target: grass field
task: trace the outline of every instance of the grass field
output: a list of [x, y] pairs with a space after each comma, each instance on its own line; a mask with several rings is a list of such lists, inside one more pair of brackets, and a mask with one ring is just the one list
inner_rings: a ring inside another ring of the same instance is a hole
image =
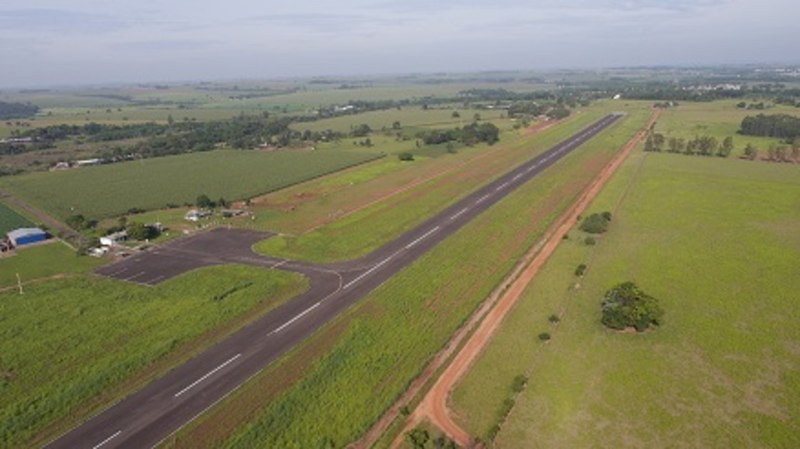
[[[49, 432], [49, 436], [90, 412], [141, 385], [256, 316], [264, 313], [303, 290], [306, 282], [298, 275], [238, 266], [227, 266], [201, 269], [170, 281], [157, 287], [148, 287], [85, 276], [26, 286], [23, 296], [12, 290], [0, 294], [0, 446], [18, 447], [58, 419], [63, 425]], [[215, 296], [235, 285], [248, 285], [221, 301], [214, 300]], [[42, 437], [31, 445], [44, 443]]]
[[656, 128], [656, 132], [664, 133], [668, 137], [675, 136], [689, 140], [699, 135], [712, 135], [720, 141], [729, 136], [733, 137], [735, 148], [732, 157], [742, 156], [745, 146], [749, 143], [760, 149], [762, 154], [773, 144], [777, 145], [781, 143], [780, 139], [754, 136], [748, 136], [737, 134], [742, 121], [746, 116], [754, 116], [760, 113], [767, 114], [774, 114], [781, 113], [800, 116], [798, 108], [788, 107], [779, 105], [766, 110], [746, 110], [735, 107], [738, 101], [714, 101], [716, 102], [682, 103], [677, 107], [665, 110]]
[[271, 366], [225, 401], [168, 441], [165, 447], [279, 447], [283, 448], [342, 447], [358, 437], [395, 399], [435, 352], [439, 350], [453, 332], [500, 281], [531, 244], [539, 237], [548, 224], [575, 196], [592, 176], [645, 121], [648, 111], [638, 111], [609, 130], [506, 198], [396, 276], [287, 356]]
[[[515, 375], [530, 374], [529, 386], [521, 393], [495, 441], [497, 448], [576, 447], [797, 447], [800, 443], [800, 361], [797, 293], [800, 283], [796, 261], [800, 259], [800, 167], [791, 165], [755, 164], [746, 161], [693, 158], [676, 155], [639, 153], [629, 159], [592, 206], [592, 211], [615, 210], [610, 230], [595, 247], [581, 244], [582, 233], [574, 229], [530, 287], [491, 344], [454, 392], [452, 400], [456, 415], [468, 431], [484, 437], [495, 423]], [[615, 283], [631, 279], [659, 300], [666, 311], [664, 326], [643, 336], [610, 332], [600, 324], [600, 303], [603, 293]], [[582, 280], [575, 277], [574, 268], [580, 263], [588, 264], [588, 272]], [[554, 338], [544, 345], [535, 337], [541, 332], [552, 332]], [[548, 315], [563, 313], [559, 326], [548, 323]]]
[[33, 280], [51, 276], [80, 273], [86, 272], [102, 264], [104, 262], [95, 258], [78, 256], [75, 251], [60, 242], [53, 242], [48, 244], [35, 246], [15, 251], [14, 255], [7, 256], [0, 258], [0, 288], [16, 285], [18, 273], [22, 282], [28, 282]]
[[62, 218], [79, 213], [92, 218], [101, 218], [125, 213], [129, 208], [155, 209], [169, 204], [193, 203], [199, 194], [205, 193], [214, 199], [221, 197], [231, 200], [246, 198], [277, 189], [379, 157], [376, 153], [360, 153], [341, 151], [279, 151], [275, 152], [220, 150], [208, 152], [150, 159], [50, 173], [37, 173], [0, 179], [0, 185], [54, 215]]
[[8, 206], [0, 202], [0, 238], [4, 237], [7, 232], [22, 227], [33, 226], [32, 222], [12, 209]]
[[485, 150], [493, 152], [487, 157], [397, 195], [385, 201], [362, 210], [323, 227], [299, 236], [280, 236], [264, 241], [255, 247], [259, 252], [282, 257], [319, 261], [330, 261], [354, 258], [368, 253], [394, 237], [407, 230], [515, 166], [533, 157], [597, 119], [607, 112], [608, 105], [585, 111], [568, 122], [531, 137], [515, 137], [510, 133], [505, 134], [507, 141], [496, 145], [500, 148]]

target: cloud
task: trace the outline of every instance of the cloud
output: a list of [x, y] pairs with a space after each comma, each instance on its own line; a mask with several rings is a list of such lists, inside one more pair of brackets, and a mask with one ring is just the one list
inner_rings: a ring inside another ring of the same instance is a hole
[[0, 29], [7, 31], [40, 32], [44, 31], [48, 33], [63, 32], [84, 34], [89, 33], [104, 33], [117, 30], [131, 25], [132, 24], [113, 16], [79, 11], [60, 9], [33, 9], [24, 9], [0, 10]]

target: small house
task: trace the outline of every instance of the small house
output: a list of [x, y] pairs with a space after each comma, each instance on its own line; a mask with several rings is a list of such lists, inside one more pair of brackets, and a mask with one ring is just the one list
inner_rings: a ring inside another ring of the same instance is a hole
[[196, 222], [203, 218], [210, 216], [211, 212], [207, 210], [192, 209], [187, 212], [185, 216], [185, 220]]
[[124, 230], [117, 232], [104, 236], [99, 239], [101, 245], [103, 246], [110, 247], [115, 246], [118, 242], [127, 240], [128, 236], [127, 231]]

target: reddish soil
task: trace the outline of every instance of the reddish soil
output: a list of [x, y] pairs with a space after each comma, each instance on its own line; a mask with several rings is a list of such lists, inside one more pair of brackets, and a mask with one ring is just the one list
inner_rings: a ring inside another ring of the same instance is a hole
[[410, 417], [404, 429], [394, 442], [393, 447], [398, 447], [406, 431], [411, 429], [426, 419], [440, 429], [462, 447], [473, 447], [474, 439], [453, 421], [447, 406], [449, 395], [456, 383], [471, 365], [502, 323], [504, 318], [513, 307], [525, 289], [561, 241], [561, 237], [571, 229], [578, 217], [597, 195], [622, 163], [644, 137], [649, 126], [658, 118], [658, 112], [654, 112], [646, 127], [630, 140], [623, 149], [600, 173], [575, 202], [550, 228], [542, 240], [534, 249], [536, 254], [530, 262], [489, 311], [477, 329], [436, 382]]

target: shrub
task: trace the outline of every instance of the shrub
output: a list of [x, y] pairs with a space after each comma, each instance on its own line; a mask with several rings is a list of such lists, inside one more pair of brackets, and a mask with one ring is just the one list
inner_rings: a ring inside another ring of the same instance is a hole
[[538, 339], [541, 341], [547, 341], [551, 339], [551, 335], [549, 333], [545, 332], [538, 334]]
[[406, 436], [407, 439], [415, 449], [424, 449], [430, 437], [426, 429], [416, 428], [407, 433]]
[[608, 212], [604, 212], [601, 214], [592, 214], [584, 219], [580, 226], [580, 229], [585, 232], [593, 234], [600, 234], [606, 232], [612, 215]]
[[516, 393], [521, 392], [524, 388], [528, 381], [528, 378], [524, 375], [518, 375], [513, 379], [512, 386], [512, 391]]
[[551, 314], [548, 319], [549, 322], [554, 324], [560, 322], [560, 318], [555, 314]]
[[643, 331], [652, 325], [660, 325], [664, 313], [657, 300], [644, 292], [632, 282], [624, 282], [614, 287], [607, 292], [602, 303], [602, 323], [609, 328], [620, 330], [633, 327], [639, 332]]
[[401, 161], [412, 161], [414, 160], [414, 156], [412, 153], [408, 152], [403, 152], [398, 154], [398, 159]]
[[586, 237], [584, 241], [585, 244], [591, 246], [596, 244], [596, 240], [594, 237], [588, 236], [590, 237]]
[[578, 265], [575, 271], [575, 275], [578, 276], [583, 276], [587, 268], [587, 265], [582, 263]]

